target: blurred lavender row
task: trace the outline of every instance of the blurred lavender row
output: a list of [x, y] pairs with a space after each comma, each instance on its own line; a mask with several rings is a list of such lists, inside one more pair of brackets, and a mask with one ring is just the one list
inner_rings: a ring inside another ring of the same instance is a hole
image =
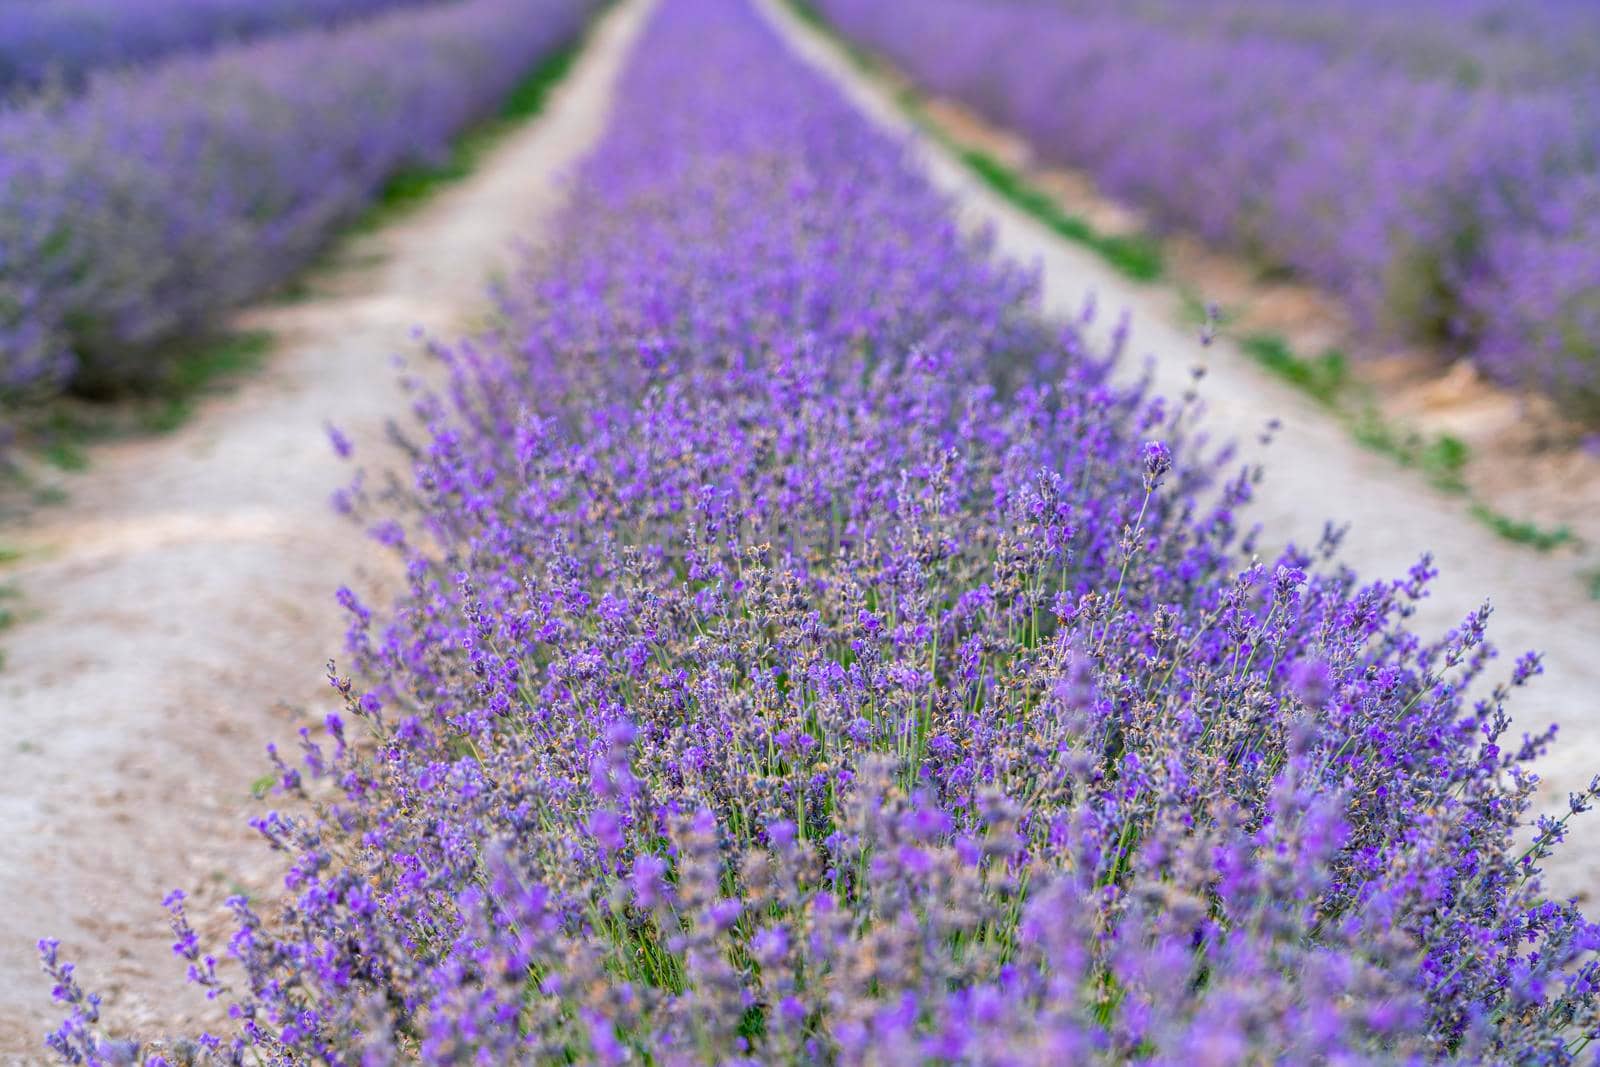
[[182, 51], [214, 47], [288, 29], [331, 24], [433, 0], [6, 0], [0, 3], [0, 94], [54, 82], [75, 88], [96, 70], [150, 61]]
[[1117, 357], [1039, 319], [1033, 278], [965, 234], [916, 168], [740, 0], [669, 0], [658, 8], [621, 83], [612, 127], [585, 167], [543, 258], [502, 288], [502, 314], [485, 334], [438, 350], [450, 373], [441, 394], [418, 397], [413, 492], [340, 497], [408, 575], [396, 604], [374, 608], [341, 591], [350, 626], [339, 709], [290, 756], [273, 750], [280, 807], [255, 822], [287, 866], [281, 901], [230, 900], [234, 934], [211, 949], [171, 894], [174, 948], [193, 983], [230, 1003], [234, 1032], [165, 1044], [106, 1041], [99, 1009], [52, 940], [39, 947], [68, 1020], [49, 1040], [65, 1062], [878, 1065], [1591, 1063], [1600, 1020], [1600, 928], [1542, 890], [1538, 869], [1600, 784], [1522, 839], [1538, 784], [1530, 769], [1551, 738], [1510, 735], [1510, 695], [1540, 671], [1535, 655], [1494, 668], [1483, 608], [1446, 635], [1420, 636], [1408, 621], [1435, 573], [1425, 557], [1398, 578], [1365, 582], [1337, 561], [1339, 533], [1262, 558], [1247, 506], [1259, 474], [1199, 437], [1193, 397], [1168, 402], [1111, 374]]
[[260, 294], [306, 263], [336, 228], [355, 218], [397, 168], [442, 159], [464, 126], [493, 112], [539, 62], [576, 38], [594, 0], [466, 0], [444, 6], [396, 13], [335, 30], [316, 30], [98, 79], [87, 93], [63, 102], [43, 101], [0, 114], [0, 391], [16, 395], [51, 391], [74, 377], [80, 385], [115, 386], [149, 374], [159, 346], [209, 323], [218, 313]]
[[1286, 0], [1145, 0], [1125, 7], [1073, 1], [981, 3], [976, 0], [927, 0], [912, 19], [887, 0], [818, 0], [817, 7], [845, 33], [881, 52], [921, 83], [1025, 134], [1046, 159], [1088, 169], [1114, 194], [1148, 207], [1162, 224], [1185, 227], [1249, 255], [1265, 267], [1288, 268], [1343, 295], [1366, 328], [1471, 355], [1500, 381], [1544, 390], [1575, 414], [1600, 418], [1600, 256], [1595, 189], [1600, 161], [1600, 8], [1565, 1], [1513, 7], [1495, 0], [1411, 0], [1399, 5], [1360, 0], [1306, 6]]
[[[1116, 9], [1188, 33], [1221, 33], [1236, 37], [1266, 37], [1314, 46], [1331, 60], [1362, 56], [1414, 77], [1454, 81], [1466, 85], [1530, 86], [1571, 84], [1600, 76], [1600, 12], [1590, 0], [1543, 0], [1532, 4], [1514, 0], [1326, 0], [1313, 4], [1298, 4], [1277, 0], [1128, 0]], [[1111, 6], [1100, 0], [1043, 0], [1044, 5], [1081, 14], [1104, 12]]]

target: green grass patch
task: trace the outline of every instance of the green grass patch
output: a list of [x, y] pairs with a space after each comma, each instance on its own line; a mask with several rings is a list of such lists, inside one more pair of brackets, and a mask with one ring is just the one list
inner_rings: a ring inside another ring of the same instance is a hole
[[1493, 509], [1480, 501], [1473, 504], [1471, 511], [1474, 517], [1486, 525], [1504, 539], [1531, 547], [1544, 553], [1562, 546], [1575, 543], [1576, 537], [1569, 528], [1563, 525], [1552, 529], [1547, 529], [1528, 521], [1515, 519]]
[[[14, 605], [21, 597], [21, 590], [12, 583], [0, 584], [0, 634], [14, 626], [18, 620], [18, 614]], [[4, 668], [6, 661], [4, 651], [0, 649], [0, 671]]]
[[[1384, 417], [1368, 394], [1356, 388], [1344, 353], [1332, 348], [1311, 359], [1296, 353], [1285, 339], [1277, 335], [1261, 333], [1247, 336], [1238, 341], [1239, 348], [1253, 361], [1337, 414], [1359, 444], [1395, 460], [1402, 466], [1419, 470], [1433, 487], [1449, 493], [1466, 493], [1465, 470], [1471, 456], [1467, 443], [1450, 434], [1424, 435]], [[1187, 300], [1198, 306], [1198, 301], [1190, 295]]]
[[1184, 286], [1179, 289], [1180, 306], [1179, 317], [1185, 324], [1198, 327], [1210, 324], [1222, 325], [1227, 317], [1217, 309], [1218, 314], [1213, 315], [1214, 305], [1204, 300], [1191, 288]]
[[567, 76], [581, 50], [582, 41], [577, 41], [562, 48], [538, 66], [534, 72], [515, 87], [499, 113], [501, 121], [524, 121], [541, 113], [553, 88]]
[[1418, 453], [1420, 467], [1436, 487], [1453, 492], [1466, 492], [1464, 473], [1470, 457], [1470, 450], [1464, 442], [1452, 435], [1442, 434], [1426, 442]]
[[63, 471], [76, 472], [88, 467], [88, 446], [115, 436], [104, 419], [95, 417], [93, 406], [69, 400], [53, 401], [38, 419], [31, 420], [23, 439], [34, 445], [40, 457], [51, 466]]
[[1347, 422], [1357, 442], [1374, 451], [1389, 456], [1402, 466], [1419, 470], [1433, 487], [1449, 493], [1465, 493], [1468, 489], [1465, 480], [1465, 470], [1470, 458], [1470, 450], [1466, 443], [1451, 434], [1425, 436], [1384, 418], [1370, 402]]
[[1144, 282], [1151, 282], [1160, 279], [1165, 273], [1164, 259], [1159, 242], [1151, 234], [1140, 233], [1125, 235], [1101, 235], [1091, 240], [1090, 245], [1097, 251], [1117, 270], [1133, 280]]
[[831, 38], [837, 39], [837, 35], [832, 26], [815, 6], [805, 0], [789, 0], [789, 6], [801, 20]]
[[1017, 172], [981, 150], [968, 148], [958, 150], [963, 162], [992, 189], [1016, 206], [1046, 222], [1054, 232], [1075, 241], [1088, 241], [1094, 234], [1085, 220], [1060, 211], [1048, 195], [1024, 182]]
[[91, 421], [74, 416], [52, 418], [49, 423], [48, 438], [40, 449], [40, 456], [51, 466], [66, 472], [76, 472], [86, 469], [88, 465], [87, 445], [97, 438]]
[[1600, 567], [1589, 571], [1585, 574], [1584, 578], [1587, 590], [1590, 597], [1595, 600], [1600, 601]]
[[447, 157], [437, 164], [405, 168], [390, 177], [372, 206], [366, 210], [356, 224], [356, 231], [368, 231], [386, 224], [415, 209], [444, 187], [462, 180], [474, 172], [484, 156], [514, 128], [539, 114], [543, 109], [552, 90], [568, 74], [582, 48], [581, 39], [563, 48], [546, 59], [515, 87], [495, 116], [474, 126], [455, 141]]
[[1423, 443], [1417, 454], [1419, 466], [1434, 486], [1449, 492], [1465, 492], [1467, 488], [1464, 478], [1465, 469], [1470, 457], [1470, 450], [1464, 442], [1450, 434], [1442, 434]]
[[1097, 232], [1087, 220], [1063, 210], [1053, 197], [1030, 182], [1017, 170], [979, 149], [955, 146], [958, 155], [970, 170], [1009, 202], [1042, 223], [1059, 236], [1091, 248], [1118, 272], [1135, 281], [1150, 282], [1160, 279], [1165, 271], [1159, 243], [1149, 235], [1106, 235]]
[[1412, 453], [1411, 440], [1417, 435], [1404, 433], [1392, 422], [1386, 419], [1373, 408], [1367, 407], [1349, 422], [1351, 433], [1358, 443], [1369, 449], [1408, 465]]
[[1315, 358], [1306, 358], [1296, 354], [1283, 338], [1269, 334], [1252, 334], [1238, 341], [1240, 349], [1255, 362], [1325, 406], [1335, 406], [1349, 383], [1348, 362], [1342, 352], [1330, 348]]
[[89, 466], [89, 448], [95, 444], [141, 435], [169, 433], [191, 418], [200, 399], [224, 390], [235, 379], [259, 367], [272, 347], [272, 336], [264, 331], [239, 331], [174, 347], [160, 370], [142, 382], [92, 400], [71, 396], [55, 399], [28, 413], [21, 429], [23, 444], [48, 464], [63, 471], [76, 472]]
[[838, 32], [816, 6], [808, 0], [787, 0], [791, 11], [803, 22], [827, 38], [847, 54], [852, 61], [859, 69], [871, 73], [878, 72], [879, 65], [875, 58], [863, 48]]
[[170, 365], [163, 379], [153, 392], [154, 403], [138, 414], [139, 425], [145, 431], [155, 433], [171, 432], [191, 417], [197, 400], [226, 386], [230, 381], [259, 368], [272, 348], [273, 338], [269, 333], [260, 330], [231, 333], [180, 352]]

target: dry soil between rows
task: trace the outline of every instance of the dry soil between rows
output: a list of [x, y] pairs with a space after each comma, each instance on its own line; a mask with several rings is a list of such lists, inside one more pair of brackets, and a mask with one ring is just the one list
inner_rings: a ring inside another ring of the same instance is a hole
[[372, 544], [329, 507], [330, 494], [354, 473], [329, 447], [324, 425], [336, 424], [357, 442], [357, 462], [384, 466], [386, 424], [409, 410], [391, 360], [418, 349], [413, 329], [450, 336], [485, 307], [485, 286], [560, 203], [564, 175], [603, 129], [612, 85], [640, 22], [643, 4], [632, 1], [607, 14], [542, 116], [510, 136], [469, 177], [390, 226], [346, 242], [338, 266], [313, 278], [311, 298], [247, 313], [245, 324], [270, 330], [278, 340], [266, 370], [172, 435], [96, 450], [90, 470], [66, 483], [71, 497], [4, 531], [4, 541], [25, 552], [0, 578], [21, 588], [23, 620], [5, 639], [7, 663], [0, 675], [4, 736], [0, 751], [0, 1032], [0, 1061], [43, 1062], [41, 1034], [57, 1020], [32, 946], [40, 935], [58, 936], [89, 987], [106, 992], [108, 1017], [145, 1033], [202, 1019], [208, 1009], [198, 992], [184, 989], [159, 902], [172, 886], [190, 888], [200, 914], [211, 914], [234, 889], [270, 890], [278, 867], [245, 822], [257, 810], [247, 788], [266, 766], [262, 748], [270, 738], [293, 751], [297, 725], [332, 708], [320, 665], [340, 649], [343, 623], [333, 595], [338, 586], [382, 583]]
[[[1192, 329], [1174, 324], [1169, 292], [1128, 281], [1092, 252], [1057, 237], [988, 188], [947, 152], [918, 135], [885, 86], [862, 74], [836, 46], [794, 16], [781, 0], [757, 0], [797, 52], [835, 81], [858, 108], [885, 128], [913, 141], [913, 153], [933, 183], [953, 198], [965, 224], [992, 228], [1000, 254], [1040, 267], [1045, 311], [1064, 318], [1078, 314], [1091, 293], [1100, 309], [1093, 332], [1103, 343], [1122, 311], [1130, 314], [1129, 352], [1150, 359], [1158, 392], [1174, 399], [1190, 386], [1195, 366], [1207, 369], [1202, 391], [1213, 438], [1238, 440], [1244, 458], [1264, 462], [1267, 473], [1248, 516], [1266, 527], [1263, 549], [1286, 543], [1314, 546], [1326, 521], [1350, 524], [1343, 558], [1368, 579], [1401, 577], [1423, 552], [1431, 552], [1442, 574], [1414, 622], [1427, 635], [1442, 634], [1487, 600], [1494, 606], [1490, 636], [1505, 653], [1493, 671], [1497, 680], [1509, 673], [1511, 655], [1535, 648], [1543, 653], [1546, 670], [1513, 704], [1514, 730], [1534, 732], [1559, 722], [1561, 739], [1543, 767], [1545, 806], [1564, 811], [1566, 792], [1583, 788], [1600, 768], [1600, 609], [1565, 558], [1547, 557], [1500, 539], [1468, 515], [1460, 499], [1431, 489], [1387, 459], [1360, 447], [1341, 426], [1292, 389], [1267, 376], [1225, 339], [1205, 349]], [[1576, 825], [1570, 847], [1549, 865], [1550, 883], [1559, 892], [1595, 896], [1600, 887], [1599, 813]], [[1260, 434], [1271, 418], [1283, 423], [1269, 448], [1259, 445]]]

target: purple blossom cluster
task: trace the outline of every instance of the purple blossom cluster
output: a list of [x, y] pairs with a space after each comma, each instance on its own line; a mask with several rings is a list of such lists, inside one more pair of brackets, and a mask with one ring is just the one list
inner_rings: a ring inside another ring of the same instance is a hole
[[591, 0], [467, 0], [383, 16], [333, 30], [316, 30], [98, 78], [86, 92], [66, 100], [41, 99], [0, 113], [0, 395], [57, 388], [69, 374], [91, 384], [122, 383], [149, 373], [159, 346], [277, 283], [305, 264], [334, 230], [369, 204], [389, 175], [402, 166], [438, 160], [467, 123], [491, 113], [535, 64], [574, 39], [594, 5]]
[[1185, 226], [1274, 268], [1287, 268], [1341, 293], [1367, 327], [1443, 344], [1468, 354], [1503, 382], [1542, 389], [1579, 416], [1600, 417], [1600, 331], [1595, 328], [1600, 248], [1592, 239], [1595, 184], [1600, 168], [1600, 15], [1589, 3], [1505, 4], [1495, 0], [1407, 0], [1402, 5], [1353, 0], [1311, 6], [1286, 0], [1150, 0], [1128, 5], [930, 0], [908, 19], [902, 6], [880, 0], [818, 0], [817, 7], [844, 32], [887, 56], [919, 82], [1023, 133], [1049, 159], [1088, 169], [1113, 193], [1149, 207], [1162, 224]]
[[0, 93], [38, 87], [52, 81], [77, 86], [96, 70], [147, 62], [183, 51], [207, 49], [290, 29], [335, 24], [422, 0], [134, 0], [10, 0], [0, 5]]
[[386, 609], [344, 592], [351, 662], [329, 678], [344, 704], [292, 759], [273, 751], [283, 805], [255, 825], [288, 862], [284, 896], [268, 908], [236, 897], [227, 947], [209, 953], [173, 895], [174, 948], [199, 988], [231, 1005], [235, 1034], [142, 1043], [104, 1038], [99, 1006], [49, 941], [40, 947], [69, 1019], [49, 1040], [66, 1062], [882, 1064], [1578, 1062], [1593, 1059], [1600, 929], [1541, 889], [1539, 866], [1593, 790], [1525, 836], [1546, 736], [1511, 739], [1505, 701], [1540, 669], [1533, 655], [1467, 695], [1492, 664], [1484, 609], [1433, 641], [1408, 628], [1433, 572], [1426, 558], [1398, 581], [1364, 582], [1336, 561], [1339, 531], [1263, 559], [1243, 513], [1260, 473], [1203, 440], [1193, 397], [1172, 404], [1111, 377], [1116, 358], [1037, 317], [1034, 281], [964, 234], [903, 153], [795, 57], [744, 0], [674, 0], [658, 7], [623, 79], [611, 129], [584, 168], [549, 251], [502, 291], [498, 325], [468, 342], [438, 346], [448, 384], [418, 395], [413, 484], [340, 499], [404, 563], [408, 590]]

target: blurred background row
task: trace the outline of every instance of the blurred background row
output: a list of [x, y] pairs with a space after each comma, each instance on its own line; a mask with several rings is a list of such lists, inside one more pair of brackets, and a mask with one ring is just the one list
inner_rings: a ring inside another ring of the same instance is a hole
[[173, 342], [207, 332], [222, 312], [269, 290], [308, 262], [335, 231], [358, 219], [398, 171], [444, 161], [464, 128], [517, 103], [517, 88], [539, 75], [539, 64], [572, 44], [596, 3], [585, 0], [7, 0], [0, 4], [0, 75], [11, 95], [0, 115], [0, 398], [15, 412], [66, 390], [100, 398], [159, 381], [168, 368]]
[[850, 37], [889, 58], [918, 82], [1024, 134], [1045, 158], [1087, 169], [1107, 190], [1149, 209], [1163, 224], [1186, 227], [1249, 256], [1264, 268], [1290, 271], [1335, 290], [1367, 326], [1469, 355], [1499, 382], [1541, 389], [1568, 411], [1593, 420], [1600, 413], [1600, 6], [1576, 0], [1510, 3], [1499, 0], [1335, 0], [1314, 4], [1285, 0], [921, 0], [914, 13], [894, 0], [818, 0], [817, 7]]

